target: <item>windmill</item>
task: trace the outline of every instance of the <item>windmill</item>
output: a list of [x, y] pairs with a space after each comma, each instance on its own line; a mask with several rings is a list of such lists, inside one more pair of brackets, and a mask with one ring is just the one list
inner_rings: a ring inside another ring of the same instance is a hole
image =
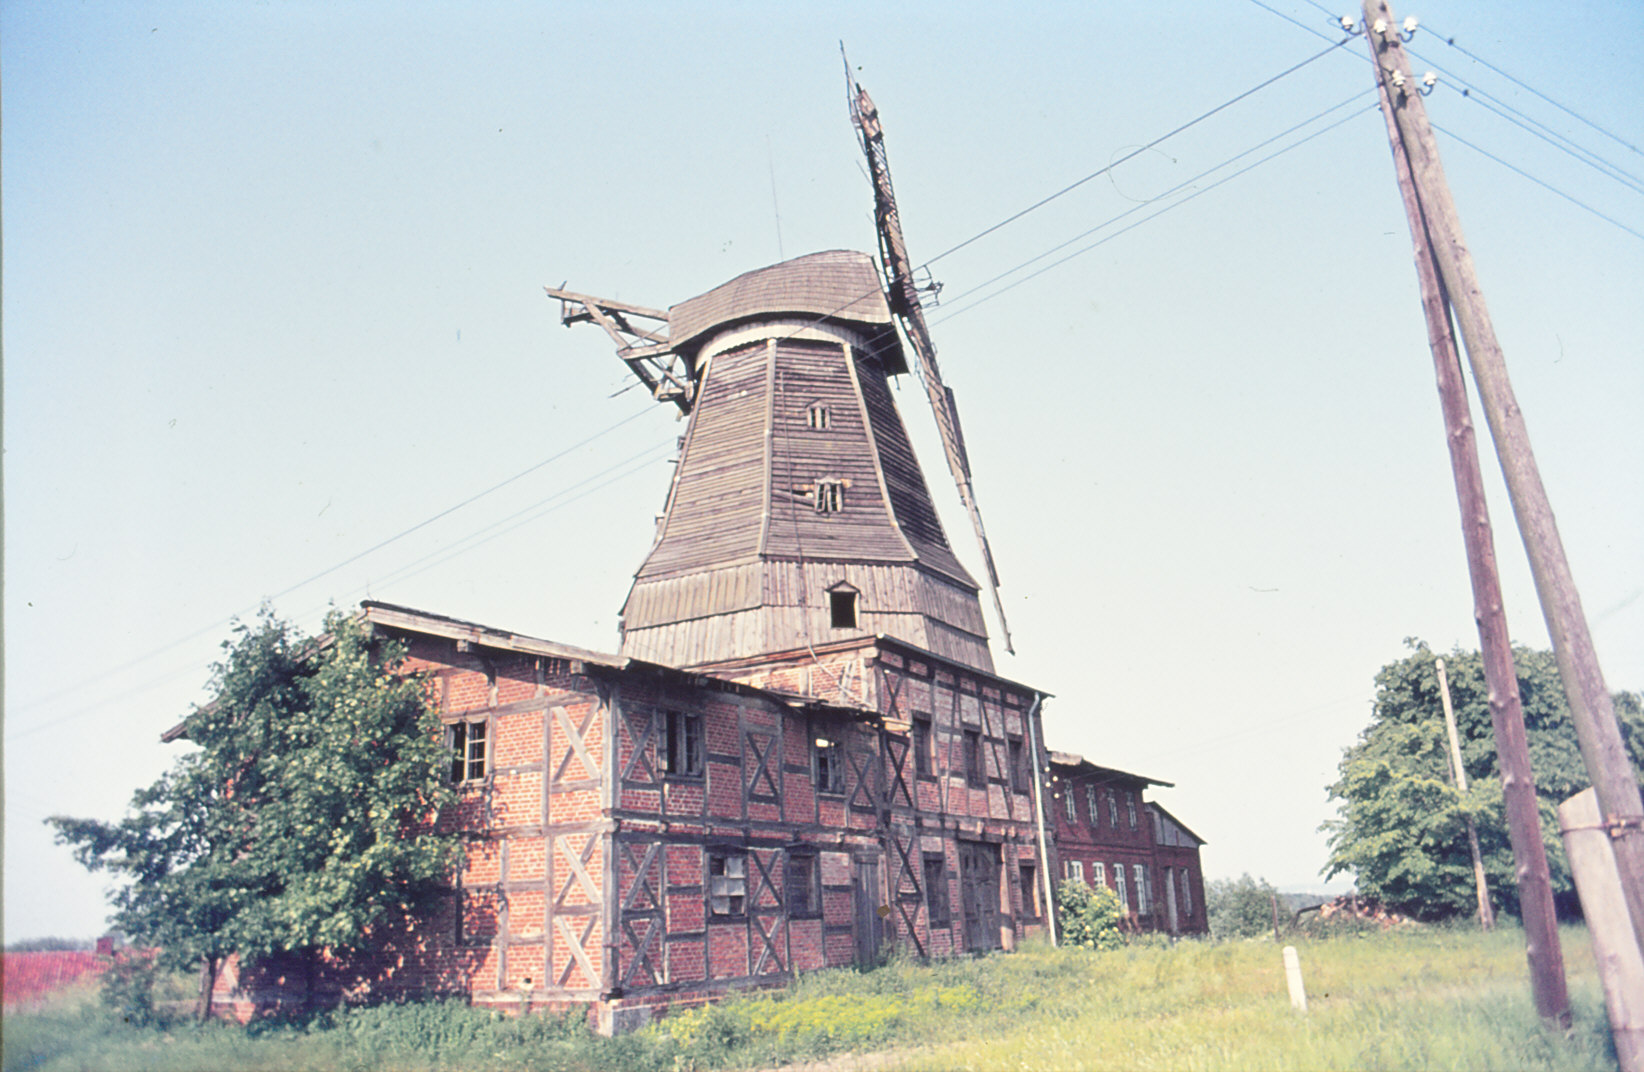
[[910, 371], [902, 337], [912, 349], [933, 407], [946, 455], [980, 543], [1002, 630], [1004, 617], [951, 394], [942, 384], [903, 246], [876, 116], [864, 92], [853, 112], [873, 173], [887, 295], [871, 255], [839, 250], [814, 253], [746, 273], [703, 294], [661, 310], [549, 287], [564, 324], [595, 323], [615, 342], [618, 356], [656, 399], [690, 417], [654, 544], [637, 573], [622, 613], [622, 653], [675, 666], [721, 666], [878, 635], [894, 636], [949, 660], [993, 672], [979, 586], [952, 552], [888, 384], [888, 377]]

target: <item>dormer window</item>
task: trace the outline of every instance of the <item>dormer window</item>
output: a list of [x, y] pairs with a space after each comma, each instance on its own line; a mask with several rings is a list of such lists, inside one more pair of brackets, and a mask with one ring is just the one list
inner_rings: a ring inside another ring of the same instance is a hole
[[830, 408], [823, 402], [814, 402], [806, 410], [808, 428], [820, 431], [829, 429], [831, 422]]
[[844, 495], [844, 483], [839, 480], [825, 479], [817, 482], [815, 494], [815, 508], [818, 513], [834, 513], [842, 510]]

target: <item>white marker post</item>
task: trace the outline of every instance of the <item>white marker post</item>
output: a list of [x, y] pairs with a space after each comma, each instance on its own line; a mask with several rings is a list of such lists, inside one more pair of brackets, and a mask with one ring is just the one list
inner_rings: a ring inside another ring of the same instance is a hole
[[1283, 957], [1290, 1000], [1292, 1007], [1304, 1013], [1307, 1009], [1307, 1002], [1297, 950], [1294, 946], [1284, 946]]

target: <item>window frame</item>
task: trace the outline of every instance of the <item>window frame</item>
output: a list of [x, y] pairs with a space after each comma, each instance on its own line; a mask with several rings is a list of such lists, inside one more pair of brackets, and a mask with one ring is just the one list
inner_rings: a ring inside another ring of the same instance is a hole
[[845, 491], [846, 485], [843, 480], [834, 478], [822, 478], [815, 483], [814, 502], [815, 512], [819, 514], [834, 514], [842, 512], [845, 500]]
[[[745, 849], [728, 847], [710, 847], [705, 854], [705, 879], [703, 892], [706, 900], [707, 922], [745, 920], [747, 916], [747, 868], [748, 854]], [[725, 910], [717, 909], [715, 903], [717, 898], [724, 898]], [[725, 893], [717, 892], [722, 885]]]
[[815, 401], [806, 407], [806, 420], [808, 428], [813, 431], [827, 431], [831, 426], [831, 408], [825, 401]]
[[1086, 882], [1083, 861], [1073, 860], [1066, 861], [1067, 875], [1068, 880], [1076, 880], [1082, 883]]
[[811, 737], [812, 777], [816, 793], [841, 796], [846, 792], [846, 782], [842, 742], [837, 734], [824, 730], [813, 730]]
[[1133, 830], [1137, 829], [1138, 823], [1136, 801], [1136, 793], [1132, 790], [1126, 790], [1126, 801], [1129, 829]]
[[916, 777], [934, 777], [933, 749], [934, 737], [933, 722], [929, 714], [915, 712], [910, 721], [910, 746], [914, 751], [914, 764]]
[[1126, 887], [1125, 868], [1122, 862], [1114, 861], [1113, 866], [1115, 881], [1115, 889], [1118, 895], [1122, 910], [1128, 914], [1130, 910], [1130, 900]]
[[1133, 881], [1136, 887], [1137, 914], [1143, 916], [1151, 915], [1147, 870], [1143, 863], [1132, 863], [1132, 870]]
[[987, 783], [985, 767], [982, 752], [982, 735], [979, 729], [965, 728], [963, 734], [966, 783], [973, 788], [985, 788]]
[[1108, 885], [1107, 880], [1107, 871], [1106, 864], [1100, 861], [1092, 861], [1092, 887], [1105, 887]]
[[1029, 791], [1029, 781], [1027, 771], [1024, 743], [1020, 737], [1007, 737], [1007, 752], [1009, 787], [1012, 793], [1024, 793]]
[[[932, 928], [951, 928], [953, 924], [953, 914], [949, 888], [947, 859], [945, 853], [927, 853], [923, 854], [922, 869], [929, 915], [928, 925]], [[940, 897], [935, 896], [936, 891], [940, 893]], [[933, 865], [936, 870], [933, 875]]]
[[1069, 783], [1064, 792], [1064, 810], [1067, 821], [1072, 822], [1077, 822], [1077, 806], [1073, 786]]
[[[451, 785], [460, 787], [478, 784], [487, 780], [492, 773], [490, 721], [488, 715], [475, 718], [456, 719], [445, 723], [445, 739], [450, 767], [448, 773]], [[475, 727], [479, 731], [477, 743], [474, 738]], [[478, 756], [474, 753], [477, 744]]]
[[859, 594], [854, 588], [842, 587], [828, 591], [829, 602], [830, 626], [834, 629], [849, 629], [854, 630], [860, 628], [860, 605]]
[[702, 713], [665, 709], [662, 713], [662, 725], [658, 743], [658, 766], [664, 778], [700, 780], [705, 776], [705, 732], [704, 719]]
[[1097, 787], [1092, 784], [1086, 786], [1087, 807], [1092, 827], [1100, 827], [1100, 811], [1099, 792]]
[[[822, 896], [818, 855], [815, 848], [788, 849], [785, 862], [783, 899], [788, 918], [819, 918], [822, 914]], [[803, 892], [803, 903], [796, 903], [796, 894], [799, 890]]]

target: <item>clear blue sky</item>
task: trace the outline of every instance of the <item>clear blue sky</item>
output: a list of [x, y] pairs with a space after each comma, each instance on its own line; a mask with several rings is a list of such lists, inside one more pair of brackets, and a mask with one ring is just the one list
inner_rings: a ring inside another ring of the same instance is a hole
[[[40, 825], [54, 812], [113, 817], [175, 754], [157, 736], [197, 702], [228, 621], [267, 600], [306, 627], [368, 595], [593, 648], [614, 649], [616, 613], [648, 544], [680, 425], [634, 390], [598, 330], [561, 328], [545, 283], [662, 307], [787, 255], [873, 245], [871, 196], [847, 119], [838, 40], [881, 108], [912, 258], [920, 263], [1329, 46], [1331, 21], [1309, 0], [1269, 0], [1306, 29], [1246, 0], [1172, 4], [904, 5], [8, 3], [0, 6], [4, 147], [5, 937], [99, 932], [102, 880], [83, 873]], [[1459, 528], [1405, 229], [1362, 41], [1355, 41], [930, 268], [947, 289], [932, 319], [945, 373], [956, 390], [1019, 653], [1000, 672], [1051, 692], [1050, 744], [1177, 783], [1159, 799], [1203, 836], [1210, 876], [1253, 872], [1282, 885], [1316, 884], [1335, 763], [1368, 719], [1373, 674], [1415, 635], [1442, 649], [1476, 644]], [[1434, 0], [1412, 48], [1445, 75], [1429, 102], [1451, 180], [1612, 688], [1644, 688], [1644, 238], [1644, 7], [1630, 3], [1476, 5]], [[1492, 457], [1485, 457], [1515, 639], [1547, 643]], [[900, 392], [960, 555], [974, 557], [914, 383]], [[1066, 248], [1112, 239], [996, 297], [986, 280], [1130, 209], [1125, 220]], [[1249, 164], [1339, 118], [1347, 122], [1222, 185], [1204, 171], [1344, 101], [1345, 107], [1242, 160]], [[1501, 118], [1510, 107], [1583, 146], [1622, 175], [1607, 175]], [[379, 544], [550, 458], [547, 465], [366, 555]], [[1600, 133], [1478, 62], [1482, 58], [1609, 131]]]

